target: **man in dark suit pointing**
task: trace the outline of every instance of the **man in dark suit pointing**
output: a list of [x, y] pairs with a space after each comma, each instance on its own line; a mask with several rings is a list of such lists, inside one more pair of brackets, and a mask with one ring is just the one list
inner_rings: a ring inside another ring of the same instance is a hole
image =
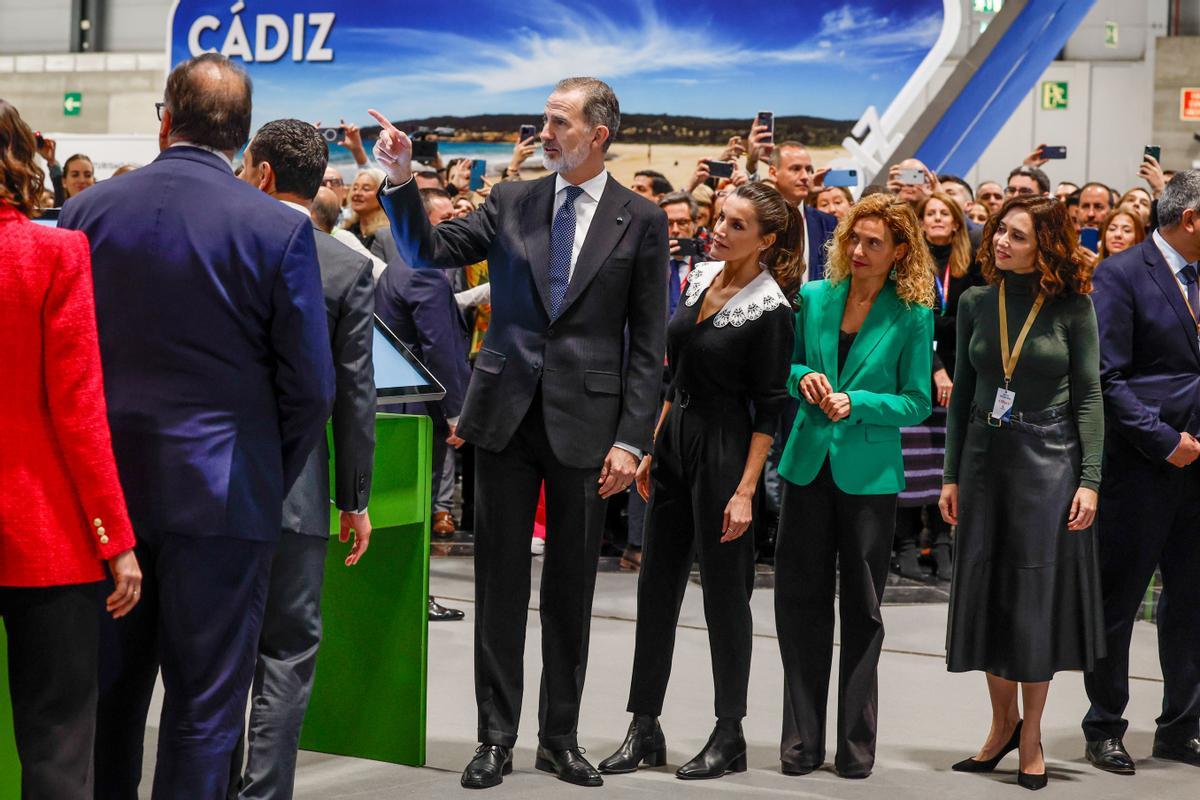
[[545, 482], [548, 530], [541, 590], [543, 666], [537, 767], [578, 785], [600, 786], [601, 775], [581, 756], [575, 736], [587, 654], [590, 613], [606, 500], [631, 484], [641, 454], [651, 448], [665, 346], [667, 228], [664, 212], [611, 179], [604, 167], [604, 155], [619, 125], [619, 104], [610, 87], [594, 78], [573, 78], [559, 82], [547, 101], [541, 138], [547, 167], [556, 173], [538, 181], [496, 184], [483, 207], [466, 217], [431, 227], [412, 176], [410, 139], [376, 111], [371, 112], [383, 127], [374, 153], [389, 177], [380, 194], [402, 255], [413, 268], [451, 268], [488, 259], [493, 313], [485, 347], [480, 350], [456, 434], [477, 445], [476, 594], [475, 666], [480, 748], [462, 776], [468, 789], [498, 785], [511, 766], [521, 705], [526, 611], [530, 587], [530, 537], [541, 483]]

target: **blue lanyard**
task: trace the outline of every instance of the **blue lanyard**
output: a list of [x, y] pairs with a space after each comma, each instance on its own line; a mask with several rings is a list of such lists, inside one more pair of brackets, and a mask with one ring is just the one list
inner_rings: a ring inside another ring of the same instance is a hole
[[942, 315], [944, 316], [947, 310], [947, 299], [946, 294], [941, 282], [938, 278], [935, 271], [935, 278], [934, 282], [935, 286], [935, 293]]

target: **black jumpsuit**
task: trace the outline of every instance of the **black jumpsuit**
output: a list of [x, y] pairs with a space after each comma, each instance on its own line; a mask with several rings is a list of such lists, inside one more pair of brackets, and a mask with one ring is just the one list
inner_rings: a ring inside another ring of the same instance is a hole
[[651, 471], [652, 487], [645, 520], [645, 537], [638, 591], [638, 615], [629, 712], [660, 716], [670, 672], [676, 627], [684, 591], [698, 549], [714, 677], [716, 717], [745, 717], [752, 641], [750, 597], [753, 586], [755, 551], [753, 527], [736, 540], [722, 544], [724, 509], [741, 481], [753, 433], [773, 435], [788, 397], [786, 388], [793, 338], [793, 312], [771, 275], [765, 271], [730, 300], [721, 311], [697, 323], [708, 285], [724, 263], [699, 264], [688, 277], [688, 292], [668, 325], [669, 410], [656, 438]]

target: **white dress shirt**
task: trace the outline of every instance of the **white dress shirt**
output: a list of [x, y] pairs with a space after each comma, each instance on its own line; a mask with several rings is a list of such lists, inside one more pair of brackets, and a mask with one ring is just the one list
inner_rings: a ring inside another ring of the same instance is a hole
[[[1166, 241], [1157, 228], [1152, 235], [1154, 243], [1165, 259], [1186, 298], [1186, 286], [1180, 277], [1181, 271], [1190, 263]], [[1200, 313], [1200, 309], [1195, 309], [1195, 313]]]
[[[600, 200], [608, 181], [608, 172], [602, 169], [596, 176], [578, 185], [583, 191], [574, 202], [576, 225], [568, 276], [568, 283], [573, 275], [576, 263]], [[559, 174], [556, 178], [555, 199], [552, 220], [566, 200], [565, 188], [572, 185]]]
[[211, 153], [217, 156], [229, 167], [232, 173], [234, 169], [232, 160], [225, 152], [206, 146], [186, 141], [176, 141], [168, 146], [169, 148], [180, 147], [190, 147], [203, 150]]
[[804, 269], [802, 275], [802, 285], [806, 284], [810, 279], [811, 251], [810, 237], [808, 233], [806, 215], [806, 203], [801, 202], [798, 207], [802, 224]]

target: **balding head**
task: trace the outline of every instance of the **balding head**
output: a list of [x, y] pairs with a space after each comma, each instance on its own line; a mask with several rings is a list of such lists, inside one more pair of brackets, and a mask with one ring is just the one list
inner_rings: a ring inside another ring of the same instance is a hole
[[311, 205], [310, 213], [314, 222], [319, 228], [327, 233], [331, 233], [338, 221], [341, 209], [341, 203], [336, 193], [330, 188], [323, 186], [318, 189]]
[[250, 129], [252, 105], [252, 85], [249, 77], [242, 68], [218, 53], [206, 53], [176, 65], [168, 78], [164, 95], [165, 109], [160, 136], [160, 145], [184, 141], [228, 153], [236, 152], [248, 141]]

